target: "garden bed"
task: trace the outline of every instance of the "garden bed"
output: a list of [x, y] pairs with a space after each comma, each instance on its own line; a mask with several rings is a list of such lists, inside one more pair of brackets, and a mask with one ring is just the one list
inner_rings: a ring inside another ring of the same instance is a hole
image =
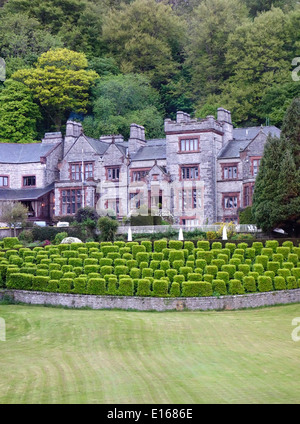
[[11, 289], [40, 291], [56, 293], [67, 293], [109, 296], [174, 297], [201, 297], [235, 295], [250, 293], [298, 289], [300, 285], [300, 247], [287, 240], [281, 244], [276, 240], [249, 243], [212, 242], [201, 240], [196, 244], [190, 241], [167, 240], [134, 242], [93, 242], [53, 245], [31, 248], [21, 247], [11, 239], [0, 249], [0, 267], [1, 287]]

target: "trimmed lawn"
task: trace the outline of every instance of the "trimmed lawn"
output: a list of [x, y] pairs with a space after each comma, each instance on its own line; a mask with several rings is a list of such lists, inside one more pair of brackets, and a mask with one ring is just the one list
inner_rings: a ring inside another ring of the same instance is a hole
[[6, 341], [0, 341], [0, 403], [22, 404], [57, 403], [108, 404], [112, 403], [169, 404], [232, 403], [300, 403], [300, 342], [292, 341], [292, 319], [300, 316], [300, 304], [272, 307], [252, 310], [196, 312], [149, 312], [78, 310], [37, 306], [9, 305], [1, 304], [0, 317], [6, 320]]

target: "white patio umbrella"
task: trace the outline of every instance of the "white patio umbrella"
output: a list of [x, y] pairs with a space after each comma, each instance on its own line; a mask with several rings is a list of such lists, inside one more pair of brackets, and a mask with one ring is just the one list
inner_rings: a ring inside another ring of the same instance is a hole
[[225, 224], [223, 228], [222, 238], [223, 240], [227, 240], [227, 229]]
[[183, 231], [180, 227], [178, 239], [179, 240], [183, 241], [184, 239], [183, 235]]
[[132, 232], [131, 227], [129, 227], [128, 232], [128, 241], [132, 241]]

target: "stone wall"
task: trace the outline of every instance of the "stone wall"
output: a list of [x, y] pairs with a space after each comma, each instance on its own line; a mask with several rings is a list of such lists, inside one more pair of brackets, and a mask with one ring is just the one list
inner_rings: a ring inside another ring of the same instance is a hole
[[232, 310], [246, 308], [252, 308], [282, 304], [300, 303], [300, 289], [293, 289], [295, 290], [278, 291], [231, 296], [212, 297], [186, 298], [129, 297], [107, 296], [86, 295], [72, 294], [50, 293], [30, 291], [6, 290], [0, 291], [0, 300], [5, 294], [13, 297], [15, 301], [29, 304], [44, 305], [51, 305], [55, 306], [59, 305], [74, 308], [81, 308], [88, 307], [94, 309], [117, 309], [146, 311], [153, 310], [158, 311], [179, 310]]

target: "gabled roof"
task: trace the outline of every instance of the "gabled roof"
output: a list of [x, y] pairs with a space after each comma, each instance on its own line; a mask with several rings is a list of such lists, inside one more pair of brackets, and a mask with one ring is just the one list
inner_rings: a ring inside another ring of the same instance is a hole
[[14, 143], [0, 143], [0, 163], [16, 164], [25, 163], [31, 163], [40, 162], [40, 158], [47, 155], [52, 150], [60, 144], [60, 143], [55, 144], [37, 143], [24, 144]]
[[260, 131], [264, 131], [263, 132], [267, 137], [270, 133], [272, 137], [273, 136], [280, 136], [280, 131], [277, 127], [273, 126], [256, 126], [256, 127], [234, 128], [233, 131], [233, 139], [236, 140], [249, 140], [249, 141], [256, 137]]
[[261, 132], [267, 136], [270, 135], [273, 137], [280, 137], [280, 131], [277, 127], [273, 126], [268, 126], [264, 127], [259, 127], [237, 128], [233, 129], [233, 140], [229, 141], [221, 150], [218, 156], [219, 159], [226, 158], [239, 158], [241, 151], [245, 150], [252, 140], [257, 137], [260, 132]]
[[152, 140], [148, 140], [147, 139], [146, 146], [141, 147], [132, 158], [132, 161], [156, 160], [161, 159], [166, 159], [166, 139], [153, 139]]

